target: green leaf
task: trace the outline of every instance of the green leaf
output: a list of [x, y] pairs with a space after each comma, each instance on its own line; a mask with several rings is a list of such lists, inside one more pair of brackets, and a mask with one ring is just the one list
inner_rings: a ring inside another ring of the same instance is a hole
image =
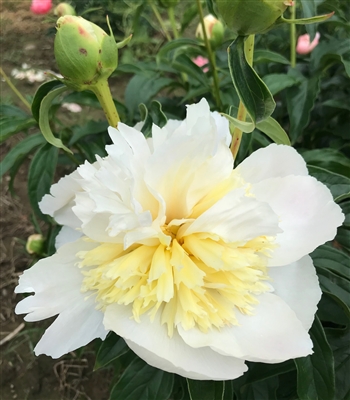
[[148, 110], [144, 103], [139, 105], [140, 115], [141, 113], [141, 119], [143, 122], [142, 128], [141, 130], [145, 137], [150, 137], [152, 130], [152, 125], [154, 124], [160, 127], [164, 127], [167, 121], [167, 118], [163, 112], [161, 104], [157, 101], [152, 101], [152, 102]]
[[333, 13], [322, 15], [316, 16], [308, 18], [292, 19], [286, 19], [282, 17], [281, 20], [282, 22], [290, 24], [305, 25], [318, 23], [326, 21], [328, 19], [333, 16], [334, 13], [332, 12]]
[[233, 126], [237, 128], [243, 132], [247, 133], [251, 133], [255, 128], [255, 124], [253, 122], [249, 122], [238, 120], [238, 119], [233, 117], [230, 115], [223, 113], [220, 114], [225, 117]]
[[109, 125], [107, 121], [96, 121], [90, 120], [84, 125], [80, 126], [76, 126], [72, 129], [73, 131], [73, 135], [69, 141], [69, 145], [71, 146], [78, 141], [83, 138], [90, 135], [106, 133]]
[[293, 145], [302, 134], [305, 128], [309, 124], [311, 110], [314, 108], [315, 101], [319, 91], [319, 76], [315, 76], [309, 79], [304, 78], [298, 71], [294, 69], [289, 71], [289, 75], [301, 81], [300, 85], [287, 88], [286, 91], [287, 105], [290, 121], [290, 127], [289, 134]]
[[[317, 13], [317, 5], [315, 1], [313, 0], [301, 0], [301, 4], [304, 18], [309, 18], [315, 16]], [[314, 38], [316, 34], [317, 30], [317, 25], [316, 23], [314, 24], [306, 25], [306, 30], [307, 32], [310, 36], [310, 40], [311, 42]]]
[[129, 82], [125, 92], [125, 103], [132, 117], [133, 117], [140, 103], [148, 104], [151, 99], [161, 90], [170, 85], [173, 81], [172, 79], [159, 77], [158, 75], [147, 76], [135, 75]]
[[341, 227], [337, 229], [339, 230], [335, 239], [341, 246], [343, 248], [350, 252], [350, 230], [345, 228], [346, 227]]
[[268, 118], [261, 122], [257, 123], [256, 128], [263, 132], [264, 133], [272, 140], [276, 143], [279, 144], [291, 145], [289, 138], [287, 134], [277, 121], [271, 117], [268, 117]]
[[287, 88], [296, 85], [298, 85], [300, 81], [294, 77], [291, 76], [286, 74], [270, 74], [264, 76], [263, 80], [269, 89], [272, 95], [274, 95]]
[[45, 143], [45, 140], [41, 133], [37, 133], [28, 136], [22, 140], [14, 147], [8, 152], [0, 164], [0, 178], [18, 162], [18, 160], [22, 160], [34, 149], [38, 146]]
[[344, 219], [343, 226], [349, 228], [350, 228], [350, 201], [345, 201], [347, 202], [342, 202], [340, 205], [345, 216], [345, 221]]
[[192, 21], [198, 14], [197, 4], [188, 4], [185, 9], [183, 15], [182, 15], [180, 32], [184, 32], [184, 31], [189, 25]]
[[16, 117], [21, 119], [28, 118], [31, 116], [18, 107], [10, 105], [4, 104], [0, 104], [0, 116], [3, 117], [3, 116], [8, 117]]
[[62, 141], [54, 136], [52, 132], [50, 127], [49, 116], [49, 112], [52, 102], [56, 97], [68, 89], [64, 86], [58, 88], [51, 91], [42, 99], [40, 107], [39, 118], [39, 126], [41, 131], [48, 143], [58, 148], [61, 148], [67, 152], [72, 153], [62, 142]]
[[191, 77], [196, 81], [205, 87], [210, 90], [208, 79], [206, 75], [201, 68], [196, 65], [190, 58], [183, 54], [180, 54], [170, 65], [175, 69], [180, 72], [185, 73]]
[[329, 245], [326, 244], [319, 247], [313, 252], [310, 255], [312, 258], [315, 266], [328, 270], [332, 271], [350, 280], [350, 256], [347, 254]]
[[349, 158], [342, 153], [337, 150], [329, 148], [323, 149], [317, 149], [300, 152], [308, 165], [316, 166], [346, 177], [350, 178], [350, 162]]
[[316, 267], [320, 284], [322, 291], [328, 292], [337, 297], [350, 309], [349, 283], [349, 279], [344, 278], [328, 270], [321, 268]]
[[221, 381], [202, 381], [187, 379], [187, 383], [190, 396], [190, 400], [223, 400], [224, 398], [225, 386], [225, 382]]
[[200, 44], [198, 40], [194, 39], [185, 38], [181, 38], [179, 39], [173, 40], [164, 45], [160, 50], [157, 55], [156, 58], [157, 63], [158, 63], [162, 60], [161, 59], [166, 57], [170, 51], [183, 47], [187, 46], [191, 46], [200, 47]]
[[341, 175], [334, 173], [323, 168], [318, 167], [310, 165], [312, 166], [308, 166], [309, 174], [313, 176], [318, 180], [325, 184], [329, 188], [332, 193], [334, 200], [338, 202], [343, 200], [349, 196], [350, 186], [350, 179]]
[[102, 343], [100, 347], [96, 356], [96, 359], [94, 367], [94, 371], [106, 366], [130, 350], [124, 340], [118, 336], [114, 332], [110, 332], [107, 337]]
[[162, 400], [169, 399], [172, 392], [174, 381], [174, 375], [152, 367], [139, 358], [135, 358], [128, 366], [117, 383], [111, 391], [110, 400]]
[[275, 103], [272, 96], [267, 87], [254, 70], [248, 63], [245, 56], [244, 45], [245, 37], [238, 36], [236, 40], [229, 46], [228, 51], [229, 68], [232, 80], [236, 90], [241, 100], [254, 123], [262, 121], [269, 117], [272, 113], [275, 107]]
[[58, 149], [48, 144], [44, 144], [35, 154], [29, 167], [28, 180], [28, 194], [30, 203], [35, 213], [46, 221], [47, 217], [42, 214], [39, 208], [38, 204], [45, 194], [49, 193], [51, 185], [52, 185], [56, 168], [58, 156]]
[[237, 396], [237, 400], [250, 400], [254, 399], [258, 400], [263, 399], [273, 400], [277, 400], [276, 395], [277, 390], [279, 385], [279, 381], [277, 375], [268, 379], [243, 386], [240, 390], [239, 394]]
[[32, 118], [27, 118], [29, 117], [24, 118], [4, 117], [0, 119], [0, 143], [4, 142], [6, 140], [13, 135], [19, 132], [24, 131], [31, 127], [36, 125], [36, 121]]
[[301, 400], [334, 400], [335, 386], [334, 361], [332, 351], [328, 342], [322, 326], [317, 316], [310, 331], [310, 335], [314, 345], [314, 353], [310, 356], [296, 359], [295, 362], [297, 369], [298, 376], [297, 387], [299, 398]]
[[279, 63], [287, 65], [291, 64], [290, 63], [290, 61], [286, 58], [278, 53], [268, 50], [263, 50], [259, 49], [254, 51], [254, 64], [270, 62]]
[[31, 107], [33, 116], [38, 123], [39, 121], [41, 103], [48, 93], [55, 88], [56, 88], [64, 86], [61, 81], [57, 80], [52, 80], [42, 84], [37, 90], [34, 96], [34, 98]]

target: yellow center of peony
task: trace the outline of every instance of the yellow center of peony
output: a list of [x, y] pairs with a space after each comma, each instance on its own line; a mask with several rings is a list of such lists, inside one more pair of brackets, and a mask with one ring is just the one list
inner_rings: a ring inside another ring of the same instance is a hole
[[237, 325], [236, 312], [252, 314], [254, 304], [258, 304], [257, 295], [270, 290], [267, 280], [267, 258], [275, 246], [271, 237], [259, 236], [245, 243], [228, 243], [218, 236], [209, 232], [184, 235], [185, 227], [235, 187], [241, 186], [242, 182], [234, 171], [231, 178], [221, 183], [196, 205], [191, 213], [182, 224], [177, 219], [176, 224], [167, 224], [162, 227], [163, 233], [171, 238], [170, 245], [164, 244], [164, 240], [155, 246], [136, 244], [125, 250], [122, 244], [106, 243], [100, 244], [92, 250], [77, 254], [82, 259], [80, 266], [84, 275], [83, 290], [97, 292], [97, 302], [102, 309], [113, 303], [132, 305], [133, 316], [137, 322], [141, 315], [147, 312], [152, 320], [157, 312], [161, 313], [161, 323], [167, 325], [168, 335], [172, 336], [174, 328], [179, 324], [186, 330], [196, 326], [205, 333], [211, 328], [220, 328], [226, 325]]

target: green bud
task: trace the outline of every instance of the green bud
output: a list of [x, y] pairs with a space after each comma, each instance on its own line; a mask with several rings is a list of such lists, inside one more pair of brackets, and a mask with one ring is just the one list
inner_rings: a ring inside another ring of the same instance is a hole
[[108, 78], [116, 68], [118, 64], [118, 45], [115, 41], [113, 35], [109, 36], [99, 27], [83, 18], [70, 15], [66, 15], [58, 19], [57, 24], [57, 31], [54, 44], [54, 50], [55, 56], [60, 72], [64, 78], [64, 83], [68, 86], [76, 90], [84, 90], [96, 84], [99, 80]]
[[33, 234], [28, 237], [26, 245], [26, 251], [30, 254], [34, 254], [43, 255], [45, 238], [40, 234]]
[[[223, 43], [224, 37], [224, 27], [221, 21], [220, 21], [213, 16], [210, 14], [204, 17], [204, 22], [206, 34], [208, 38], [213, 49], [217, 48]], [[201, 22], [199, 23], [196, 30], [196, 37], [204, 41], [204, 36]]]
[[273, 27], [278, 19], [280, 18], [287, 7], [293, 5], [293, 0], [216, 0], [217, 9], [229, 28], [233, 30], [238, 35], [246, 36], [253, 34], [264, 33]]
[[67, 15], [71, 15], [75, 16], [76, 14], [75, 10], [70, 4], [66, 3], [59, 3], [55, 9], [54, 10], [54, 14], [59, 17], [61, 17]]

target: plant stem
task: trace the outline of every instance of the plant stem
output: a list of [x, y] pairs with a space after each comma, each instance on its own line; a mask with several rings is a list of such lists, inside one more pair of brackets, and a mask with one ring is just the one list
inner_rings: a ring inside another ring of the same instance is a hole
[[18, 90], [7, 76], [6, 74], [0, 66], [0, 73], [8, 85], [21, 101], [29, 110], [31, 113], [31, 106], [30, 104], [23, 96]]
[[[296, 63], [296, 24], [292, 23], [290, 27], [290, 57], [291, 67], [295, 69]], [[291, 19], [295, 20], [296, 16], [296, 5], [295, 3], [290, 7], [291, 15]]]
[[97, 98], [100, 103], [107, 118], [109, 125], [113, 127], [117, 127], [120, 120], [120, 118], [114, 103], [107, 80], [101, 80], [89, 89], [94, 92]]
[[[245, 57], [249, 65], [253, 66], [254, 47], [255, 35], [249, 35], [244, 44]], [[243, 132], [239, 128], [235, 128], [232, 135], [231, 150], [234, 160], [236, 157], [241, 143]], [[241, 121], [245, 121], [247, 113], [246, 109], [241, 100], [238, 109], [237, 119]]]
[[163, 20], [157, 8], [153, 2], [153, 0], [149, 0], [148, 2], [152, 9], [162, 29], [164, 34], [169, 42], [170, 40], [171, 42], [171, 37], [167, 31], [167, 29]]
[[169, 7], [168, 10], [168, 14], [170, 22], [172, 27], [174, 38], [177, 39], [179, 38], [179, 35], [177, 30], [175, 17], [174, 14], [174, 7]]
[[202, 27], [204, 39], [205, 46], [207, 50], [210, 65], [213, 76], [214, 90], [214, 95], [216, 102], [217, 108], [221, 111], [222, 105], [220, 95], [219, 85], [219, 81], [217, 72], [215, 54], [212, 50], [210, 42], [208, 38], [205, 26], [204, 19], [203, 8], [202, 10], [201, 0], [196, 0], [199, 13], [200, 21]]

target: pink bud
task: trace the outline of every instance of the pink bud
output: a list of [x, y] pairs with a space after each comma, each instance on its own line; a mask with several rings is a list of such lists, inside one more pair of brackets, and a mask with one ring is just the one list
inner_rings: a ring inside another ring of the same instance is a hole
[[297, 43], [296, 52], [299, 54], [307, 54], [309, 53], [318, 45], [320, 37], [320, 33], [318, 31], [313, 41], [310, 44], [310, 38], [309, 34], [305, 34], [300, 36]]
[[33, 13], [38, 14], [44, 14], [48, 13], [51, 9], [52, 5], [52, 0], [32, 0], [32, 3], [30, 9]]
[[[197, 57], [191, 60], [199, 67], [201, 67], [209, 63], [209, 60], [206, 58], [201, 56], [197, 56]], [[209, 70], [209, 68], [207, 67], [203, 69], [203, 72], [208, 72]]]

